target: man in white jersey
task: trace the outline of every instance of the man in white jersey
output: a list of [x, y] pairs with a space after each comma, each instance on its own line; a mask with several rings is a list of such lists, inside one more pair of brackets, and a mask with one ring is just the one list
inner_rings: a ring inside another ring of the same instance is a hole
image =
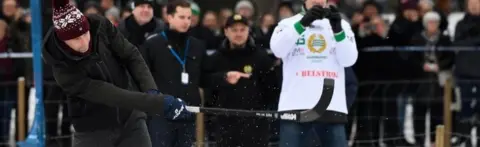
[[320, 138], [322, 146], [327, 147], [347, 147], [344, 123], [347, 122], [347, 114], [348, 114], [345, 91], [345, 77], [344, 68], [351, 66], [356, 62], [358, 54], [353, 33], [348, 22], [342, 20], [340, 14], [334, 6], [327, 7], [327, 0], [305, 0], [304, 7], [306, 11], [289, 18], [283, 19], [275, 29], [270, 42], [271, 49], [276, 56], [282, 59], [283, 63], [283, 78], [282, 89], [278, 108], [279, 111], [298, 110], [304, 110], [313, 108], [319, 100], [322, 93], [323, 82], [324, 78], [330, 78], [335, 80], [334, 92], [330, 103], [326, 111], [319, 120], [309, 123], [300, 123], [288, 121], [282, 121], [280, 131], [280, 147], [302, 147], [307, 146], [311, 139], [307, 136], [313, 129]]

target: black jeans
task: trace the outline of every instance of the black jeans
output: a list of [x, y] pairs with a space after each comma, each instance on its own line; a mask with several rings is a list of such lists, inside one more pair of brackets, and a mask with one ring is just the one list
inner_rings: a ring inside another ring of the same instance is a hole
[[473, 79], [472, 81], [468, 81], [471, 79], [465, 79], [457, 78], [459, 79], [458, 86], [460, 90], [460, 94], [462, 102], [462, 109], [459, 117], [462, 119], [467, 119], [472, 117], [476, 114], [480, 112], [480, 108], [477, 103], [477, 105], [473, 105], [474, 102], [478, 103], [480, 99], [480, 93], [478, 89], [480, 88], [480, 81]]
[[138, 117], [138, 112], [134, 112], [130, 117], [122, 128], [115, 128], [90, 132], [78, 132], [74, 133], [73, 147], [152, 147], [145, 119], [145, 117]]
[[[457, 77], [457, 85], [460, 91], [461, 103], [461, 111], [454, 122], [458, 124], [456, 124], [455, 132], [464, 135], [469, 135], [472, 128], [478, 125], [478, 120], [474, 122], [470, 122], [475, 118], [478, 119], [480, 115], [479, 116], [480, 111], [480, 107], [478, 103], [480, 99], [480, 93], [478, 89], [480, 88], [480, 81], [476, 79]], [[463, 142], [463, 140], [467, 140], [467, 147], [473, 146], [471, 144], [470, 138], [462, 137], [460, 142]], [[478, 135], [478, 128], [477, 133]]]
[[432, 132], [428, 141], [433, 142], [435, 139], [435, 130], [436, 126], [443, 123], [443, 99], [442, 95], [443, 89], [436, 83], [427, 83], [425, 84], [419, 84], [417, 95], [413, 99], [413, 104], [414, 108], [413, 112], [414, 116], [414, 124], [415, 134], [425, 134], [425, 135], [419, 135], [415, 136], [416, 144], [420, 145], [424, 144], [426, 138], [425, 130], [426, 128], [425, 122], [427, 112], [430, 112], [430, 132]]
[[17, 90], [16, 86], [0, 86], [0, 101], [1, 99], [0, 108], [0, 144], [3, 144], [8, 142], [9, 138], [10, 125], [11, 117], [11, 110], [16, 107], [17, 95]]

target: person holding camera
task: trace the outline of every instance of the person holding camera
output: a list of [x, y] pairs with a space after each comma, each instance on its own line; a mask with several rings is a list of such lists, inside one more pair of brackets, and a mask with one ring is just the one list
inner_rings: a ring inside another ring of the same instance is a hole
[[[352, 19], [352, 27], [355, 33], [355, 37], [359, 51], [359, 55], [360, 57], [354, 67], [354, 72], [356, 73], [357, 77], [360, 82], [371, 81], [379, 81], [387, 79], [393, 74], [387, 69], [392, 68], [391, 64], [388, 64], [389, 59], [393, 54], [389, 52], [369, 52], [365, 51], [371, 47], [387, 45], [386, 39], [386, 25], [380, 16], [382, 9], [380, 5], [374, 1], [368, 1], [364, 3], [362, 10], [353, 14]], [[357, 134], [363, 134], [361, 135], [357, 135], [356, 140], [378, 140], [380, 134], [379, 128], [380, 120], [367, 118], [364, 116], [374, 116], [380, 118], [382, 115], [382, 107], [376, 107], [382, 104], [382, 102], [376, 99], [372, 101], [372, 96], [381, 97], [382, 93], [378, 92], [377, 88], [389, 88], [382, 85], [375, 86], [373, 85], [366, 85], [362, 86], [359, 86], [358, 95], [358, 99], [353, 107], [355, 114], [349, 114], [354, 115], [358, 118], [357, 122], [357, 126], [364, 126], [357, 128]], [[375, 143], [366, 142], [356, 143], [356, 145], [363, 146], [375, 146]], [[374, 68], [370, 65], [375, 65], [375, 68]]]
[[308, 146], [312, 139], [309, 137], [307, 132], [314, 130], [321, 140], [321, 145], [327, 147], [347, 147], [345, 126], [348, 112], [345, 88], [345, 72], [344, 68], [352, 66], [356, 61], [358, 57], [357, 47], [354, 38], [354, 34], [349, 23], [342, 19], [340, 13], [336, 7], [327, 5], [327, 0], [304, 0], [304, 12], [282, 20], [275, 29], [270, 42], [270, 46], [275, 56], [282, 59], [283, 65], [283, 76], [281, 93], [278, 107], [278, 111], [298, 111], [310, 109], [317, 103], [321, 94], [321, 87], [325, 78], [335, 79], [335, 89], [330, 102], [324, 114], [319, 119], [309, 123], [302, 123], [287, 121], [280, 121], [280, 147], [301, 147]]

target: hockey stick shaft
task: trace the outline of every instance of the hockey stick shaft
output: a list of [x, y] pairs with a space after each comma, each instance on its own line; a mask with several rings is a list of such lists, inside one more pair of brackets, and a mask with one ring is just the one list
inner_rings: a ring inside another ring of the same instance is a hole
[[334, 79], [324, 79], [324, 83], [323, 87], [322, 94], [317, 103], [312, 109], [303, 111], [267, 111], [245, 110], [236, 109], [216, 108], [191, 106], [186, 107], [187, 110], [194, 113], [205, 113], [219, 115], [235, 116], [258, 117], [271, 118], [276, 119], [287, 120], [291, 120], [303, 122], [307, 122], [312, 121], [319, 118], [326, 110], [331, 101], [334, 89]]
[[277, 119], [286, 120], [298, 120], [300, 116], [301, 111], [287, 111], [283, 112], [275, 111], [265, 111], [245, 110], [235, 109], [215, 108], [211, 108], [192, 106], [187, 106], [186, 109], [191, 112], [198, 113], [202, 112], [203, 113], [213, 114], [218, 115], [237, 116], [248, 117], [260, 117]]

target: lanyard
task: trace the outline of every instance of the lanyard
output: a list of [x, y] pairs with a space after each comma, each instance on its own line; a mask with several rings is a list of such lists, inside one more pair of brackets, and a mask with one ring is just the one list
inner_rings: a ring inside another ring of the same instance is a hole
[[[185, 48], [183, 61], [180, 57], [177, 53], [178, 52], [175, 52], [173, 48], [170, 44], [169, 42], [168, 45], [168, 47], [169, 49], [172, 54], [182, 66], [183, 70], [184, 73], [185, 71], [186, 59], [189, 47], [190, 40], [188, 38], [186, 44]], [[165, 39], [168, 42], [168, 39], [166, 34], [163, 30], [161, 33], [161, 34]]]

